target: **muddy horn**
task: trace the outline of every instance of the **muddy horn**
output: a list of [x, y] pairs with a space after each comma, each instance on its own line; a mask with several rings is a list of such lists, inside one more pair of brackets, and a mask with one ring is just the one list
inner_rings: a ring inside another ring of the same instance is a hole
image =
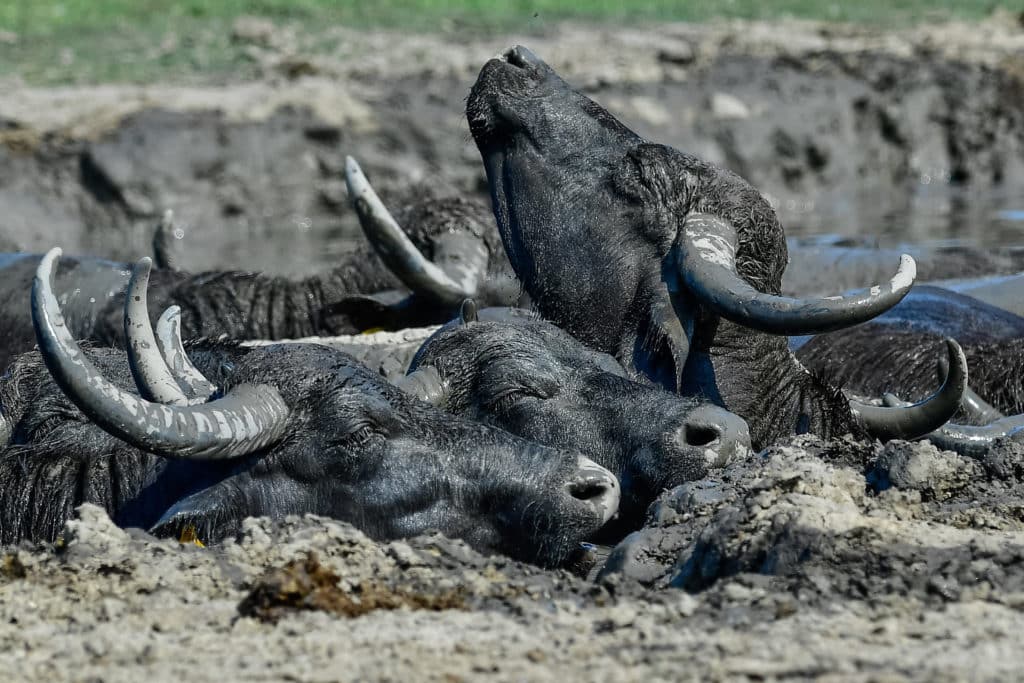
[[129, 364], [133, 377], [142, 397], [147, 400], [169, 405], [183, 406], [189, 403], [175, 379], [158, 347], [148, 314], [147, 289], [153, 261], [148, 257], [139, 260], [133, 268], [126, 292], [123, 323]]
[[56, 248], [49, 251], [40, 262], [32, 285], [31, 304], [33, 323], [43, 360], [58, 386], [87, 416], [111, 434], [137, 447], [164, 456], [189, 459], [222, 459], [245, 456], [276, 441], [285, 430], [289, 409], [276, 389], [269, 386], [244, 384], [234, 388], [222, 398], [201, 406], [178, 407], [151, 402], [126, 392], [107, 380], [81, 350], [65, 322], [53, 289], [54, 271], [62, 250]]
[[389, 212], [374, 190], [354, 159], [346, 157], [346, 183], [351, 201], [367, 238], [390, 270], [413, 292], [426, 296], [446, 306], [456, 306], [465, 298], [474, 296], [485, 273], [489, 257], [485, 245], [479, 240], [453, 240], [444, 246], [452, 253], [446, 255], [451, 274], [425, 257], [416, 247]]
[[696, 297], [726, 319], [750, 328], [773, 334], [800, 335], [824, 333], [868, 321], [895, 305], [908, 293], [916, 275], [916, 264], [910, 255], [902, 254], [900, 265], [889, 283], [859, 290], [842, 296], [818, 298], [794, 298], [761, 293], [740, 277], [735, 268], [737, 239], [734, 227], [723, 219], [707, 214], [692, 214], [686, 218], [681, 228], [677, 249], [678, 269], [686, 285]]
[[914, 439], [919, 438], [939, 428], [946, 423], [959, 408], [967, 382], [967, 364], [965, 355], [957, 342], [951, 339], [946, 339], [949, 369], [941, 386], [934, 394], [923, 401], [898, 407], [881, 407], [850, 401], [851, 410], [871, 435], [883, 441], [894, 439]]
[[[923, 436], [939, 448], [956, 452], [962, 455], [976, 458], [982, 457], [997, 439], [1013, 435], [1024, 430], [1024, 414], [1018, 415], [1002, 416], [986, 424], [976, 426], [947, 423], [935, 430]], [[885, 405], [898, 406], [909, 405], [892, 394], [886, 394], [884, 398]], [[1002, 415], [993, 408], [996, 414]]]
[[420, 368], [394, 381], [394, 384], [406, 393], [435, 406], [442, 406], [448, 397], [448, 385], [442, 381], [436, 368], [429, 366]]
[[156, 340], [162, 355], [170, 371], [188, 399], [188, 404], [193, 405], [204, 403], [216, 392], [216, 386], [207, 380], [191, 362], [184, 348], [180, 330], [180, 307], [175, 305], [166, 309], [159, 319], [156, 326]]
[[154, 262], [157, 268], [176, 271], [180, 270], [181, 258], [181, 247], [180, 242], [184, 234], [175, 222], [172, 210], [168, 209], [164, 213], [155, 230], [152, 244]]

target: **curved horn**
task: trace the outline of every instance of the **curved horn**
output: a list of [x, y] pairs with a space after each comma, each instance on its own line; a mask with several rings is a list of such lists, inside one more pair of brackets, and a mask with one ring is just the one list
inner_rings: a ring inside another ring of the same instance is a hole
[[686, 218], [680, 231], [678, 265], [682, 278], [694, 295], [723, 317], [738, 324], [772, 334], [801, 335], [824, 333], [868, 321], [897, 304], [908, 293], [916, 275], [916, 264], [910, 255], [902, 255], [898, 270], [889, 283], [859, 290], [846, 295], [821, 298], [795, 298], [761, 293], [741, 278], [734, 267], [737, 242], [735, 229], [726, 220], [707, 214], [692, 214]]
[[204, 403], [217, 391], [216, 386], [207, 380], [191, 362], [184, 348], [180, 331], [180, 307], [174, 305], [165, 310], [156, 324], [156, 341], [162, 355], [171, 373], [188, 398], [188, 404], [193, 405]]
[[[966, 384], [961, 402], [960, 410], [977, 424], [985, 425], [1005, 417], [1003, 413], [980, 397], [970, 386]], [[883, 405], [901, 407], [908, 404], [892, 394], [886, 393], [883, 397]], [[946, 376], [949, 362], [944, 358], [939, 358], [936, 363], [939, 376]]]
[[147, 289], [152, 265], [150, 257], [144, 257], [137, 262], [133, 269], [126, 291], [123, 323], [130, 370], [143, 399], [164, 404], [181, 406], [188, 405], [188, 400], [179, 387], [158, 347], [148, 315]]
[[883, 441], [894, 439], [915, 439], [935, 430], [945, 424], [959, 408], [967, 380], [967, 364], [963, 351], [954, 339], [946, 339], [949, 369], [941, 386], [936, 392], [923, 401], [903, 407], [881, 407], [850, 401], [851, 410], [871, 435]]
[[964, 393], [961, 404], [961, 410], [973, 420], [982, 424], [987, 424], [1006, 417], [1003, 413], [979, 396], [974, 390], [967, 386]]
[[[961, 402], [960, 409], [967, 417], [982, 425], [986, 425], [1006, 417], [1003, 413], [980, 397], [970, 386], [966, 386]], [[883, 404], [892, 407], [905, 407], [912, 404], [902, 400], [892, 393], [885, 393], [883, 397]], [[945, 375], [945, 364], [941, 364], [940, 368], [943, 375]]]
[[43, 360], [58, 386], [86, 415], [109, 433], [141, 449], [169, 457], [189, 459], [224, 459], [243, 456], [263, 448], [277, 440], [284, 433], [289, 410], [277, 390], [270, 386], [245, 384], [234, 388], [222, 398], [203, 406], [183, 407], [156, 404], [128, 393], [107, 380], [81, 350], [67, 326], [53, 291], [53, 280], [56, 263], [62, 252], [56, 248], [49, 251], [40, 262], [33, 283], [31, 297], [33, 324]]
[[154, 262], [157, 268], [177, 271], [180, 270], [180, 241], [183, 237], [183, 233], [174, 221], [173, 211], [168, 209], [164, 213], [154, 232], [153, 245]]
[[[977, 458], [982, 457], [997, 439], [1007, 437], [1024, 430], [1024, 414], [1009, 416], [1003, 416], [996, 410], [1002, 416], [990, 422], [979, 426], [948, 423], [922, 437], [929, 440], [936, 446], [944, 450], [950, 450], [965, 456]], [[891, 394], [885, 394], [883, 400], [887, 405], [900, 406], [910, 405]]]
[[395, 380], [394, 384], [406, 393], [435, 406], [443, 405], [447, 397], [448, 391], [447, 385], [442, 381], [436, 368], [432, 366], [418, 368], [409, 374]]
[[483, 250], [483, 269], [479, 264], [479, 253], [463, 255], [458, 281], [454, 279], [420, 252], [391, 215], [372, 187], [356, 161], [351, 157], [346, 157], [346, 183], [351, 201], [366, 236], [387, 266], [412, 292], [421, 293], [449, 306], [457, 306], [463, 299], [475, 295], [480, 278], [486, 266], [487, 253], [481, 243], [476, 251]]
[[982, 457], [997, 439], [1010, 436], [1024, 429], [1024, 415], [1014, 415], [997, 420], [987, 425], [979, 426], [948, 424], [928, 434], [924, 437], [943, 450], [950, 450], [969, 457]]
[[0, 414], [0, 447], [5, 446], [10, 440], [13, 430], [13, 426], [7, 418]]

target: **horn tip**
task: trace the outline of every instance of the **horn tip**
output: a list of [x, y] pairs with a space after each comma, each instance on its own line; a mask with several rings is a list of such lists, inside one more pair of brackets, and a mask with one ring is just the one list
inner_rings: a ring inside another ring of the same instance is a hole
[[359, 165], [353, 157], [347, 155], [345, 165], [345, 177], [347, 189], [353, 200], [357, 198], [369, 189], [369, 184]]
[[55, 265], [61, 257], [63, 252], [61, 247], [54, 247], [45, 253], [37, 267], [36, 274], [36, 279], [43, 281], [48, 282], [52, 274]]
[[910, 255], [905, 253], [900, 255], [900, 263], [896, 273], [891, 281], [891, 286], [894, 291], [898, 291], [911, 288], [917, 276], [916, 260]]
[[63, 253], [62, 247], [54, 247], [47, 251], [44, 256], [43, 260], [51, 262], [61, 257]]
[[946, 338], [945, 341], [949, 357], [951, 368], [954, 364], [966, 372], [967, 364], [965, 353], [959, 343], [954, 338]]
[[362, 175], [361, 167], [353, 157], [347, 155], [345, 159], [345, 167], [346, 175], [350, 176], [357, 175]]
[[463, 324], [474, 322], [478, 321], [478, 313], [476, 304], [474, 298], [465, 298], [462, 302], [460, 309], [460, 317]]

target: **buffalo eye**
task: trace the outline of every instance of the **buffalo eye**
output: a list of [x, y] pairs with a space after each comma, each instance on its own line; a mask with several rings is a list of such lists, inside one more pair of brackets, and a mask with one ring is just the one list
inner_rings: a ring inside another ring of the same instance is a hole
[[509, 412], [509, 411], [524, 399], [534, 398], [543, 400], [549, 398], [545, 393], [535, 389], [526, 387], [515, 387], [498, 392], [483, 403], [488, 412], [502, 414]]
[[342, 434], [338, 438], [334, 439], [334, 444], [345, 450], [355, 450], [365, 448], [375, 441], [383, 439], [385, 435], [380, 427], [374, 423], [369, 421], [363, 421], [353, 424]]

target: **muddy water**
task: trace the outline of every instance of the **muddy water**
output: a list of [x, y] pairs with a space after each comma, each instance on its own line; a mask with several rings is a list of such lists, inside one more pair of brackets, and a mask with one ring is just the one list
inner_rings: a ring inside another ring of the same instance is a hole
[[902, 243], [943, 243], [973, 245], [989, 247], [1016, 245], [1024, 245], [1024, 182], [1017, 190], [1003, 189], [975, 192], [953, 187], [918, 188], [916, 196], [908, 206], [889, 210], [881, 206], [883, 197], [862, 196], [836, 200], [824, 206], [808, 201], [792, 200], [777, 206], [777, 210], [789, 236], [818, 236], [849, 237], [876, 243], [880, 246], [896, 246]]
[[[397, 79], [353, 89], [348, 123], [330, 123], [317, 114], [317, 101], [295, 104], [264, 117], [237, 121], [213, 110], [176, 111], [181, 92], [166, 100], [150, 92], [144, 108], [85, 138], [49, 135], [18, 145], [0, 145], [0, 250], [40, 252], [58, 243], [67, 250], [126, 260], [149, 252], [152, 229], [165, 207], [174, 209], [184, 229], [182, 264], [190, 270], [231, 267], [298, 275], [316, 271], [337, 261], [360, 238], [341, 177], [346, 153], [356, 157], [379, 190], [396, 201], [416, 193], [416, 184], [428, 180], [452, 192], [484, 194], [485, 185], [479, 157], [468, 134], [461, 107], [475, 74], [470, 70], [457, 75]], [[829, 234], [874, 236], [883, 244], [954, 239], [982, 245], [1024, 243], [1024, 84], [1013, 72], [925, 56], [911, 59], [880, 53], [823, 53], [808, 61], [729, 55], [681, 75], [667, 70], [663, 81], [567, 77], [640, 134], [733, 170], [759, 188], [777, 208], [789, 235]], [[269, 99], [277, 86], [256, 84], [246, 89], [265, 87]], [[230, 88], [218, 97], [230, 102]]]

